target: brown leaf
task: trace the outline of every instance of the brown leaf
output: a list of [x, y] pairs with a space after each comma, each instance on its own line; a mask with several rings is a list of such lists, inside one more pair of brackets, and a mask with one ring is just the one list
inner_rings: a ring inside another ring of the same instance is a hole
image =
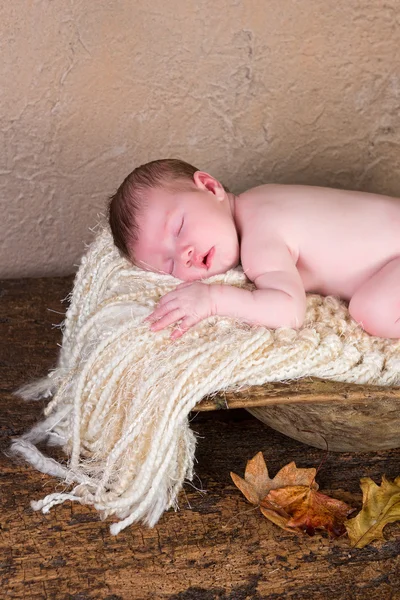
[[261, 513], [269, 520], [281, 528], [291, 533], [295, 533], [299, 534], [300, 530], [293, 528], [289, 528], [287, 525], [289, 519], [290, 519], [289, 515], [282, 509], [282, 514], [272, 509], [269, 509], [264, 506], [260, 506]]
[[244, 479], [234, 473], [230, 473], [232, 479], [235, 484], [242, 492], [248, 501], [254, 504], [259, 505], [262, 499], [268, 494], [270, 490], [290, 485], [301, 485], [310, 486], [314, 489], [318, 490], [318, 485], [314, 480], [316, 473], [316, 468], [297, 468], [294, 462], [292, 462], [282, 468], [273, 479], [269, 478], [268, 470], [261, 451], [247, 462]]
[[352, 545], [357, 548], [362, 548], [374, 540], [383, 538], [383, 529], [386, 524], [400, 520], [400, 476], [392, 482], [388, 480], [383, 475], [381, 486], [379, 486], [371, 479], [367, 477], [360, 480], [360, 483], [363, 494], [363, 505], [359, 514], [345, 523], [346, 528]]
[[313, 535], [316, 529], [325, 529], [332, 535], [338, 536], [345, 532], [343, 523], [348, 514], [353, 510], [345, 503], [331, 498], [318, 492], [318, 485], [315, 481], [316, 468], [298, 469], [293, 461], [282, 468], [272, 480], [269, 476], [268, 470], [261, 452], [260, 452], [247, 462], [244, 479], [231, 472], [231, 476], [235, 484], [242, 492], [248, 501], [259, 506], [263, 515], [280, 527], [292, 532], [306, 532]]
[[288, 527], [298, 528], [310, 535], [314, 535], [316, 529], [325, 529], [332, 536], [337, 537], [344, 534], [346, 531], [344, 524], [346, 517], [354, 510], [342, 501], [334, 499], [307, 486], [289, 486], [278, 489], [271, 490], [265, 499], [269, 503], [273, 503], [287, 512], [290, 517], [285, 524]]

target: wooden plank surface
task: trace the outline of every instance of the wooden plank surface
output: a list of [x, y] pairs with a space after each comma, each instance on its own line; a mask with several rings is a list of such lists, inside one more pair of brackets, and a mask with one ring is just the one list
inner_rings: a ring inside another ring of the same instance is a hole
[[243, 387], [240, 391], [230, 392], [225, 392], [204, 398], [197, 406], [197, 410], [206, 411], [224, 409], [261, 407], [266, 406], [299, 403], [303, 404], [338, 403], [343, 405], [364, 404], [370, 401], [378, 403], [382, 401], [393, 400], [399, 404], [400, 411], [400, 388], [368, 385], [360, 385], [349, 383], [336, 382], [308, 377], [296, 381], [281, 383], [267, 383], [261, 386], [251, 386], [251, 390]]
[[[268, 428], [243, 410], [235, 410], [192, 413], [191, 426], [198, 436], [194, 486], [186, 485], [180, 496], [180, 511], [165, 513], [155, 528], [133, 525], [114, 538], [108, 532], [110, 521], [101, 522], [94, 509], [76, 504], [59, 506], [46, 515], [32, 511], [29, 502], [55, 490], [57, 482], [24, 464], [16, 464], [1, 452], [0, 598], [62, 600], [129, 600], [138, 599], [203, 600], [297, 599], [390, 600], [400, 598], [400, 524], [392, 524], [385, 529], [385, 540], [359, 550], [350, 548], [346, 539], [331, 541], [324, 536], [296, 537], [273, 526], [249, 505], [232, 483], [228, 472], [243, 473], [247, 460], [262, 450], [272, 475], [293, 459], [301, 468], [322, 465], [317, 479], [321, 490], [360, 507], [359, 477], [370, 476], [378, 483], [384, 472], [390, 479], [400, 474], [400, 449], [367, 453], [329, 454], [294, 441]], [[0, 281], [0, 416], [1, 450], [8, 448], [10, 436], [19, 435], [37, 421], [44, 406], [43, 402], [25, 403], [11, 394], [21, 384], [43, 375], [55, 364], [61, 331], [51, 325], [61, 322], [66, 306], [59, 301], [71, 290], [71, 278]], [[208, 492], [199, 493], [201, 486]]]

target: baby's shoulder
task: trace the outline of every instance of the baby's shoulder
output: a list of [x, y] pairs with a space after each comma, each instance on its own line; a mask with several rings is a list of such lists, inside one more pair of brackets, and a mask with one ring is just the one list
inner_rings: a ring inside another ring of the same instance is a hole
[[242, 217], [248, 217], [253, 215], [257, 217], [266, 217], [270, 214], [284, 214], [289, 207], [289, 203], [291, 199], [292, 195], [290, 190], [291, 186], [280, 184], [266, 184], [249, 189], [236, 197], [236, 203], [238, 215]]
[[289, 205], [286, 186], [270, 184], [247, 191], [239, 197], [237, 216], [237, 224], [241, 242], [241, 262], [249, 268], [254, 262], [256, 267], [260, 262], [262, 256], [268, 256], [269, 261], [273, 259], [277, 261], [289, 253], [294, 256], [298, 254], [297, 229], [295, 223], [296, 219]]
[[235, 215], [236, 225], [242, 240], [249, 236], [255, 241], [261, 234], [264, 239], [268, 232], [274, 232], [278, 234], [280, 230], [284, 225], [287, 220], [288, 212], [282, 199], [278, 197], [280, 191], [276, 188], [283, 187], [273, 184], [266, 184], [249, 190], [236, 197], [236, 206]]

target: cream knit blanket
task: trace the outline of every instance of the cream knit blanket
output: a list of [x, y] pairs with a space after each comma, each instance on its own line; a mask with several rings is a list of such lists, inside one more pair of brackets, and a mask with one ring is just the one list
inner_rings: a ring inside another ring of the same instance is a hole
[[[24, 398], [52, 397], [45, 411], [46, 419], [12, 444], [13, 452], [22, 456], [40, 471], [61, 478], [65, 484], [64, 492], [51, 494], [31, 505], [46, 512], [54, 505], [69, 499], [93, 505], [104, 518], [114, 514], [119, 520], [111, 525], [111, 533], [116, 534], [131, 523], [141, 520], [152, 528], [168, 507], [178, 507], [177, 496], [185, 479], [192, 479], [196, 439], [188, 424], [188, 414], [202, 398], [218, 391], [309, 376], [349, 382], [396, 385], [400, 382], [400, 342], [370, 337], [350, 317], [345, 304], [334, 298], [309, 295], [306, 322], [300, 331], [284, 328], [274, 331], [261, 327], [252, 327], [227, 318], [213, 317], [202, 322], [176, 341], [169, 341], [171, 328], [154, 334], [143, 321], [160, 297], [180, 283], [171, 276], [153, 274], [133, 267], [117, 253], [107, 228], [103, 228], [84, 256], [75, 280], [71, 301], [63, 327], [63, 341], [57, 367], [47, 378], [21, 389]], [[252, 288], [241, 270], [235, 269], [207, 281]], [[35, 445], [42, 440], [62, 446], [69, 462], [58, 462], [40, 452]]]

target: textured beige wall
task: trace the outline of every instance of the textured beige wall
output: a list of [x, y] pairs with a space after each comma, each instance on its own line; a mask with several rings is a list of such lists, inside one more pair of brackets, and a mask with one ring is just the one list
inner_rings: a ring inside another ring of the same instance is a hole
[[400, 196], [400, 4], [398, 0], [335, 0], [97, 0], [18, 0], [0, 3], [0, 135], [2, 150], [0, 157], [0, 197], [3, 215], [0, 224], [0, 276], [7, 277], [69, 274], [93, 235], [90, 230], [104, 209], [106, 199], [134, 166], [159, 157], [181, 157], [215, 174], [236, 192], [263, 181], [294, 182], [362, 189]]

